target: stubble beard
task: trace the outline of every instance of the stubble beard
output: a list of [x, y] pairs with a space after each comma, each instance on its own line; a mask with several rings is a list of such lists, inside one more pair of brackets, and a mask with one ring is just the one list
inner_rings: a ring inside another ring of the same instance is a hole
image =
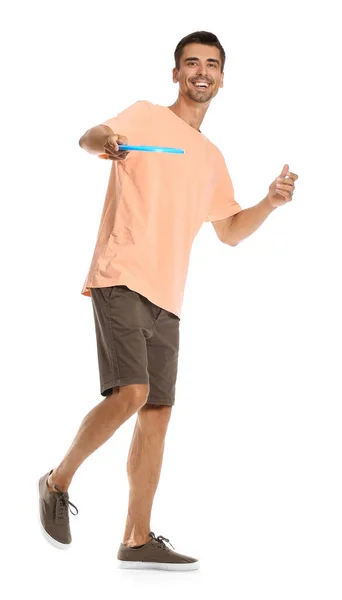
[[205, 103], [212, 99], [212, 94], [210, 93], [206, 94], [202, 93], [197, 95], [196, 93], [192, 95], [191, 91], [188, 95], [190, 99], [196, 102], [201, 103]]
[[210, 88], [207, 90], [200, 91], [200, 89], [197, 93], [196, 91], [189, 88], [188, 89], [188, 97], [193, 101], [201, 103], [205, 103], [209, 101], [213, 96], [213, 90]]

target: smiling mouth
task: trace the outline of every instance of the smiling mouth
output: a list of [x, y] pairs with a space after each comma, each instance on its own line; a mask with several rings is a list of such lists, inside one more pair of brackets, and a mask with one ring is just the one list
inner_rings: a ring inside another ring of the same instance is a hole
[[210, 85], [212, 85], [207, 82], [203, 83], [195, 82], [191, 82], [194, 87], [198, 90], [202, 90], [203, 91], [207, 90], [210, 86]]

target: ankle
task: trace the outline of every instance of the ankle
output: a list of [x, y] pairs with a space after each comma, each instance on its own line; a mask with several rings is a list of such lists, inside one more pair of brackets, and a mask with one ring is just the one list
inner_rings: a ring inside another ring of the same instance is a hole
[[47, 480], [48, 488], [52, 491], [59, 491], [53, 486], [57, 485], [60, 490], [67, 492], [70, 485], [70, 481], [58, 474], [57, 470], [53, 470], [53, 472], [49, 476]]
[[130, 547], [137, 546], [141, 546], [147, 544], [151, 539], [150, 535], [144, 536], [137, 536], [134, 538], [129, 538], [125, 539], [122, 543], [127, 546]]

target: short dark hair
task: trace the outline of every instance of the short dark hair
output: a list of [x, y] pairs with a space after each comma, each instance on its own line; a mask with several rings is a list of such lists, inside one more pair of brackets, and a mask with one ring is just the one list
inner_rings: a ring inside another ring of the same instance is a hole
[[214, 46], [220, 50], [221, 60], [222, 63], [221, 68], [221, 72], [223, 72], [226, 57], [225, 52], [223, 48], [216, 35], [212, 33], [204, 31], [198, 31], [188, 35], [181, 40], [177, 45], [174, 54], [176, 68], [179, 70], [180, 68], [180, 59], [182, 55], [184, 47], [189, 44], [194, 43], [201, 43], [199, 44]]

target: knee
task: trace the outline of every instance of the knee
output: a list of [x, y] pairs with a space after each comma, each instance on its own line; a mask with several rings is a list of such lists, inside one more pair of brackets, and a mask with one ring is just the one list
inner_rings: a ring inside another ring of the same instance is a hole
[[172, 410], [172, 406], [147, 404], [145, 403], [138, 412], [138, 419], [140, 427], [152, 434], [154, 433], [161, 434], [165, 433], [169, 422]]
[[120, 396], [126, 400], [126, 401], [135, 406], [137, 410], [144, 406], [147, 400], [149, 393], [150, 387], [148, 383], [146, 384], [132, 384], [124, 386], [121, 386], [118, 388]]

